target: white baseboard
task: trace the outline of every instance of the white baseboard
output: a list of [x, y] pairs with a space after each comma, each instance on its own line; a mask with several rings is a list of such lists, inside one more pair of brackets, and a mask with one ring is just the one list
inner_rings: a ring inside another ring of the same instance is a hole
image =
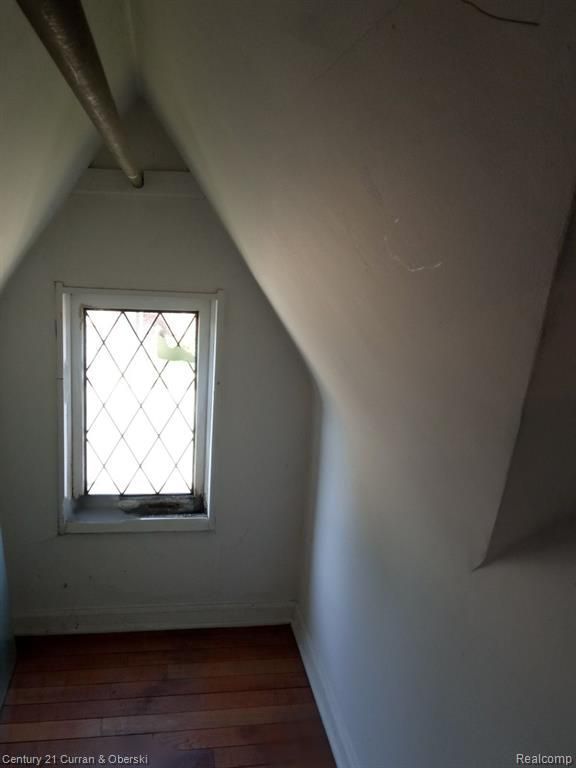
[[325, 677], [321, 672], [311, 641], [308, 631], [304, 623], [298, 605], [294, 610], [292, 625], [294, 633], [314, 695], [332, 750], [338, 768], [358, 768], [359, 763], [354, 750], [343, 718], [338, 707], [337, 702]]
[[95, 607], [53, 611], [49, 612], [36, 611], [14, 616], [14, 630], [16, 635], [36, 635], [117, 632], [182, 629], [193, 628], [267, 625], [291, 623], [294, 611], [294, 603], [287, 602], [275, 604], [218, 604], [202, 605], [186, 604], [164, 605], [134, 605], [114, 607]]

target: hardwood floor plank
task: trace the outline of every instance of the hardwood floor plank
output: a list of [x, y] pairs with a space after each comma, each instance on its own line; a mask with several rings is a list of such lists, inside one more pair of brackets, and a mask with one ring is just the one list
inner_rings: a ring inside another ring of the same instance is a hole
[[128, 736], [110, 736], [79, 739], [26, 742], [16, 742], [1, 745], [4, 753], [10, 756], [19, 754], [42, 755], [49, 753], [76, 755], [100, 753], [107, 754], [119, 753], [123, 748], [145, 745], [147, 749], [155, 749], [159, 746], [186, 752], [193, 751], [212, 750], [218, 747], [228, 747], [259, 744], [289, 743], [301, 738], [306, 741], [323, 738], [321, 722], [316, 718], [308, 721], [232, 726], [220, 728]]
[[125, 682], [149, 680], [159, 680], [233, 675], [237, 674], [282, 673], [303, 673], [303, 666], [300, 659], [296, 658], [275, 659], [217, 662], [202, 662], [186, 664], [162, 665], [146, 667], [124, 667], [105, 669], [74, 670], [38, 673], [22, 673], [16, 670], [12, 683], [13, 688], [33, 688], [115, 682]]
[[259, 744], [292, 742], [301, 739], [305, 740], [316, 739], [323, 740], [327, 744], [321, 721], [317, 716], [306, 721], [269, 723], [244, 725], [156, 734], [155, 738], [180, 750], [237, 746]]
[[90, 720], [82, 720], [54, 722], [6, 724], [0, 725], [0, 743], [21, 742], [31, 742], [39, 740], [60, 739], [68, 739], [98, 736], [102, 735], [102, 724], [101, 719], [92, 719]]
[[[151, 733], [254, 724], [263, 723], [271, 723], [314, 719], [317, 713], [314, 703], [300, 705], [257, 707], [245, 709], [206, 711], [160, 715], [127, 716], [123, 717], [102, 719], [102, 735], [115, 735], [145, 733]], [[5, 727], [18, 728], [17, 724]]]
[[103, 755], [144, 756], [152, 768], [335, 768], [331, 752], [290, 627], [277, 627], [216, 629], [18, 639], [18, 665], [0, 719], [0, 753], [12, 758], [51, 755], [84, 758]]
[[14, 688], [9, 691], [6, 700], [8, 706], [49, 703], [94, 701], [216, 692], [259, 690], [308, 687], [309, 683], [305, 674], [302, 672], [289, 674], [260, 674], [167, 680], [70, 686], [31, 688]]
[[214, 768], [214, 755], [212, 749], [197, 749], [181, 751], [159, 741], [153, 736], [141, 735], [130, 737], [112, 738], [95, 738], [61, 741], [6, 744], [0, 745], [3, 756], [24, 758], [41, 757], [48, 755], [54, 755], [57, 761], [55, 765], [62, 764], [59, 757], [64, 755], [69, 762], [74, 758], [94, 758], [97, 766], [99, 757], [103, 756], [107, 764], [110, 755], [136, 757], [143, 756], [147, 761], [147, 768]]
[[244, 627], [220, 629], [211, 628], [188, 630], [176, 630], [130, 633], [115, 633], [84, 635], [22, 636], [17, 639], [19, 655], [23, 659], [27, 658], [69, 655], [87, 655], [95, 653], [109, 653], [143, 651], [167, 651], [190, 650], [195, 648], [232, 647], [247, 645], [254, 647], [260, 645], [285, 645], [294, 646], [295, 642], [291, 629], [287, 624], [268, 627]]
[[65, 755], [68, 760], [75, 757], [85, 758], [115, 755], [144, 757], [151, 768], [191, 768], [247, 768], [264, 765], [297, 765], [301, 768], [336, 768], [331, 755], [325, 746], [314, 740], [296, 741], [293, 733], [292, 739], [237, 746], [209, 748], [179, 748], [161, 741], [155, 736], [138, 736], [111, 739], [101, 738], [60, 742], [50, 742], [8, 745], [2, 753], [10, 757], [42, 757], [48, 754]]
[[316, 712], [315, 705], [311, 704], [258, 707], [243, 709], [190, 712], [158, 715], [147, 715], [61, 721], [49, 721], [33, 723], [12, 723], [0, 725], [0, 743], [60, 740], [94, 736], [112, 736], [145, 734], [205, 728], [263, 723], [270, 723], [314, 719]]
[[260, 706], [312, 703], [313, 698], [308, 688], [214, 693], [187, 695], [159, 696], [98, 701], [11, 706], [4, 707], [0, 722], [7, 723], [39, 722], [82, 719], [143, 714], [158, 714], [223, 709], [233, 709]]
[[303, 743], [298, 741], [284, 743], [251, 745], [236, 747], [218, 748], [214, 750], [214, 768], [250, 768], [264, 764], [274, 765], [283, 764], [302, 765], [306, 763], [319, 767], [334, 766], [331, 754], [325, 747], [314, 743]]
[[285, 645], [274, 646], [255, 646], [242, 645], [235, 647], [220, 647], [173, 651], [163, 651], [127, 652], [108, 654], [77, 655], [19, 660], [18, 671], [22, 673], [30, 673], [34, 672], [142, 666], [153, 666], [197, 662], [208, 662], [233, 659], [244, 660], [255, 659], [298, 658], [297, 647]]

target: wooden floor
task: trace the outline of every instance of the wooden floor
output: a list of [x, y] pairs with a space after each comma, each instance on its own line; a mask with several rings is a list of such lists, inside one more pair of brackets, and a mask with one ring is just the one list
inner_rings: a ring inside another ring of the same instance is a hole
[[[261, 627], [99, 635], [86, 635], [19, 639], [17, 667], [0, 720], [0, 755], [27, 757], [54, 755], [56, 760], [27, 763], [46, 765], [147, 765], [156, 768], [239, 768], [294, 765], [304, 768], [331, 768], [335, 766], [290, 627]], [[143, 758], [148, 762], [120, 762], [115, 756]]]

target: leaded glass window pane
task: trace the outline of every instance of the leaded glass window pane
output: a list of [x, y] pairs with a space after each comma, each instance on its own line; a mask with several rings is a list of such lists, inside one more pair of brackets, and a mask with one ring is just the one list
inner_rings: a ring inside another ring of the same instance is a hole
[[195, 453], [196, 413], [196, 384], [198, 341], [198, 313], [181, 311], [143, 311], [100, 309], [84, 309], [85, 350], [84, 371], [85, 401], [85, 493], [130, 495], [153, 494], [192, 494]]

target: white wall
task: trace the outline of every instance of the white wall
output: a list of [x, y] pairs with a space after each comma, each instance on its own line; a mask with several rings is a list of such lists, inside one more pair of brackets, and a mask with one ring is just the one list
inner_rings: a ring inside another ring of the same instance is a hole
[[341, 763], [367, 768], [482, 768], [513, 765], [518, 750], [575, 752], [572, 683], [575, 674], [574, 559], [569, 552], [526, 556], [472, 572], [485, 550], [498, 511], [567, 214], [576, 165], [575, 55], [576, 7], [573, 2], [529, 3], [495, 0], [480, 5], [504, 16], [539, 16], [540, 27], [497, 22], [464, 3], [433, 0], [326, 2], [322, 0], [173, 2], [168, 15], [155, 0], [133, 3], [144, 82], [262, 287], [311, 364], [322, 394], [317, 491], [310, 520], [309, 559], [301, 600], [303, 635], [318, 668], [316, 691], [330, 701], [342, 744]]
[[[398, 468], [392, 471], [377, 433], [343, 420], [336, 407], [325, 401], [322, 411], [317, 492], [308, 535], [308, 562], [304, 576], [297, 627], [340, 765], [361, 768], [485, 768], [515, 766], [516, 753], [576, 754], [576, 736], [573, 728], [576, 619], [574, 608], [574, 584], [576, 580], [576, 530], [565, 531], [559, 539], [471, 573], [462, 551], [435, 530], [433, 522], [416, 519], [421, 493], [428, 494], [427, 514], [432, 516], [438, 490], [415, 471], [409, 487]], [[461, 502], [461, 514], [466, 517], [472, 505]], [[394, 505], [393, 498], [402, 498], [403, 504]]]
[[[56, 208], [67, 195], [81, 171], [89, 161], [97, 142], [95, 129], [15, 1], [4, 0], [0, 4], [0, 164], [1, 170], [0, 183], [0, 287]], [[111, 88], [119, 106], [124, 108], [133, 95], [135, 84], [132, 47], [128, 31], [125, 2], [116, 0], [84, 0], [83, 5]]]
[[[190, 195], [166, 194], [166, 175], [147, 173], [145, 189], [137, 192], [121, 181], [113, 184], [123, 192], [99, 193], [77, 190], [58, 213], [7, 284], [0, 307], [2, 375], [0, 409], [3, 437], [0, 449], [0, 484], [10, 586], [17, 630], [82, 629], [188, 623], [288, 620], [296, 594], [302, 521], [306, 502], [311, 389], [308, 375], [301, 358], [205, 199], [192, 182]], [[58, 473], [54, 280], [73, 285], [189, 291], [224, 289], [226, 300], [224, 326], [215, 497], [216, 532], [189, 533], [57, 535], [57, 485]], [[84, 186], [105, 185], [110, 171], [88, 171]]]
[[[165, 129], [146, 101], [140, 95], [133, 102], [122, 118], [122, 123], [132, 157], [136, 165], [147, 170], [176, 171], [188, 171], [186, 164], [166, 133]], [[118, 163], [105, 145], [101, 145], [89, 167], [104, 169], [118, 169]]]

